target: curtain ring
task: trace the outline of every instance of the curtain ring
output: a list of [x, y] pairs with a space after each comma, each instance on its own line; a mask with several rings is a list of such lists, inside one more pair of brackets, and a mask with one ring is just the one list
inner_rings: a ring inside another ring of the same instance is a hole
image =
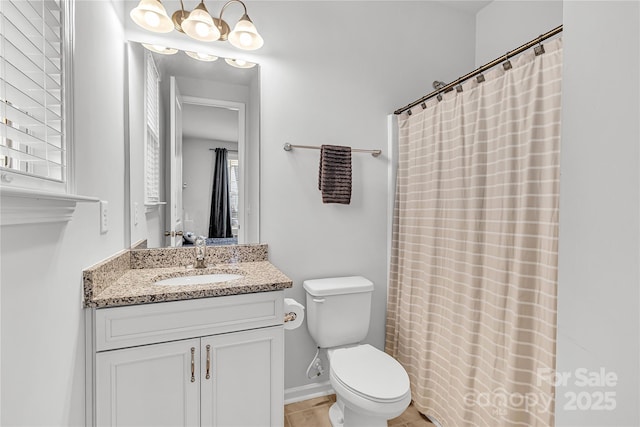
[[463, 92], [462, 81], [462, 80], [463, 79], [459, 78], [454, 82], [455, 88], [457, 93], [459, 93]]
[[542, 46], [542, 41], [543, 35], [540, 35], [538, 39], [538, 47], [537, 45], [534, 49], [535, 56], [538, 56], [545, 53], [545, 50], [543, 44]]
[[508, 51], [505, 55], [505, 58], [503, 64], [503, 69], [506, 71], [512, 69], [512, 65], [509, 59], [509, 53]]
[[446, 83], [442, 81], [435, 80], [432, 84], [433, 88], [437, 91], [437, 94], [436, 98], [440, 101], [443, 99], [441, 93], [442, 88], [446, 86]]

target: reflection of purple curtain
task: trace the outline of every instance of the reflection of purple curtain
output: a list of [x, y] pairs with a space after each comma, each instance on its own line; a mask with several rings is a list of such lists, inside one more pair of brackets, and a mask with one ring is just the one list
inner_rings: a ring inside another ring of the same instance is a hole
[[232, 237], [231, 218], [229, 195], [229, 184], [227, 164], [227, 149], [223, 148], [215, 148], [215, 158], [213, 184], [211, 206], [209, 230], [208, 237], [213, 238], [225, 238]]

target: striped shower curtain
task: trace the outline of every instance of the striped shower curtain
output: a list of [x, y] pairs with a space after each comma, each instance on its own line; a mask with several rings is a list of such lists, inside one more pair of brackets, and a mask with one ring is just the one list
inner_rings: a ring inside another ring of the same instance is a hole
[[544, 44], [546, 52], [537, 56], [530, 50], [510, 62], [511, 68], [500, 66], [463, 84], [461, 89], [444, 94], [442, 101], [433, 100], [399, 116], [399, 157], [387, 318], [386, 351], [398, 359], [409, 373], [415, 407], [445, 427], [476, 426], [553, 426], [557, 272], [559, 166], [561, 96], [561, 39]]

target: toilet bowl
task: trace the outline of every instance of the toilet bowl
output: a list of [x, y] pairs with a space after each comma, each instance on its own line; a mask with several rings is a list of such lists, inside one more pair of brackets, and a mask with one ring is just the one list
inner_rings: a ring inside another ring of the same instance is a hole
[[409, 406], [411, 399], [410, 385], [408, 375], [402, 366], [394, 359], [385, 353], [367, 344], [357, 346], [333, 349], [328, 351], [330, 365], [330, 382], [336, 393], [337, 401], [330, 410], [329, 414], [331, 422], [334, 427], [350, 426], [360, 426], [375, 427], [387, 425], [387, 420], [399, 416]]
[[409, 376], [400, 363], [390, 356], [370, 345], [361, 343], [367, 336], [370, 323], [372, 294], [375, 288], [372, 282], [361, 276], [350, 276], [324, 279], [304, 280], [303, 285], [306, 292], [308, 330], [319, 348], [327, 349], [330, 369], [329, 381], [336, 393], [336, 403], [329, 409], [329, 416], [333, 427], [382, 427], [387, 425], [387, 420], [398, 416], [409, 406], [411, 399]]

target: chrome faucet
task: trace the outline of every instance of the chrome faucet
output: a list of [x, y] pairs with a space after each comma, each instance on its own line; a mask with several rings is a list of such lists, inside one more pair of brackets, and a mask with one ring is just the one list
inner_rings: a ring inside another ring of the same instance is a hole
[[205, 262], [206, 248], [206, 239], [202, 236], [198, 236], [195, 240], [195, 247], [196, 255], [195, 259], [194, 268], [205, 268], [206, 266]]

